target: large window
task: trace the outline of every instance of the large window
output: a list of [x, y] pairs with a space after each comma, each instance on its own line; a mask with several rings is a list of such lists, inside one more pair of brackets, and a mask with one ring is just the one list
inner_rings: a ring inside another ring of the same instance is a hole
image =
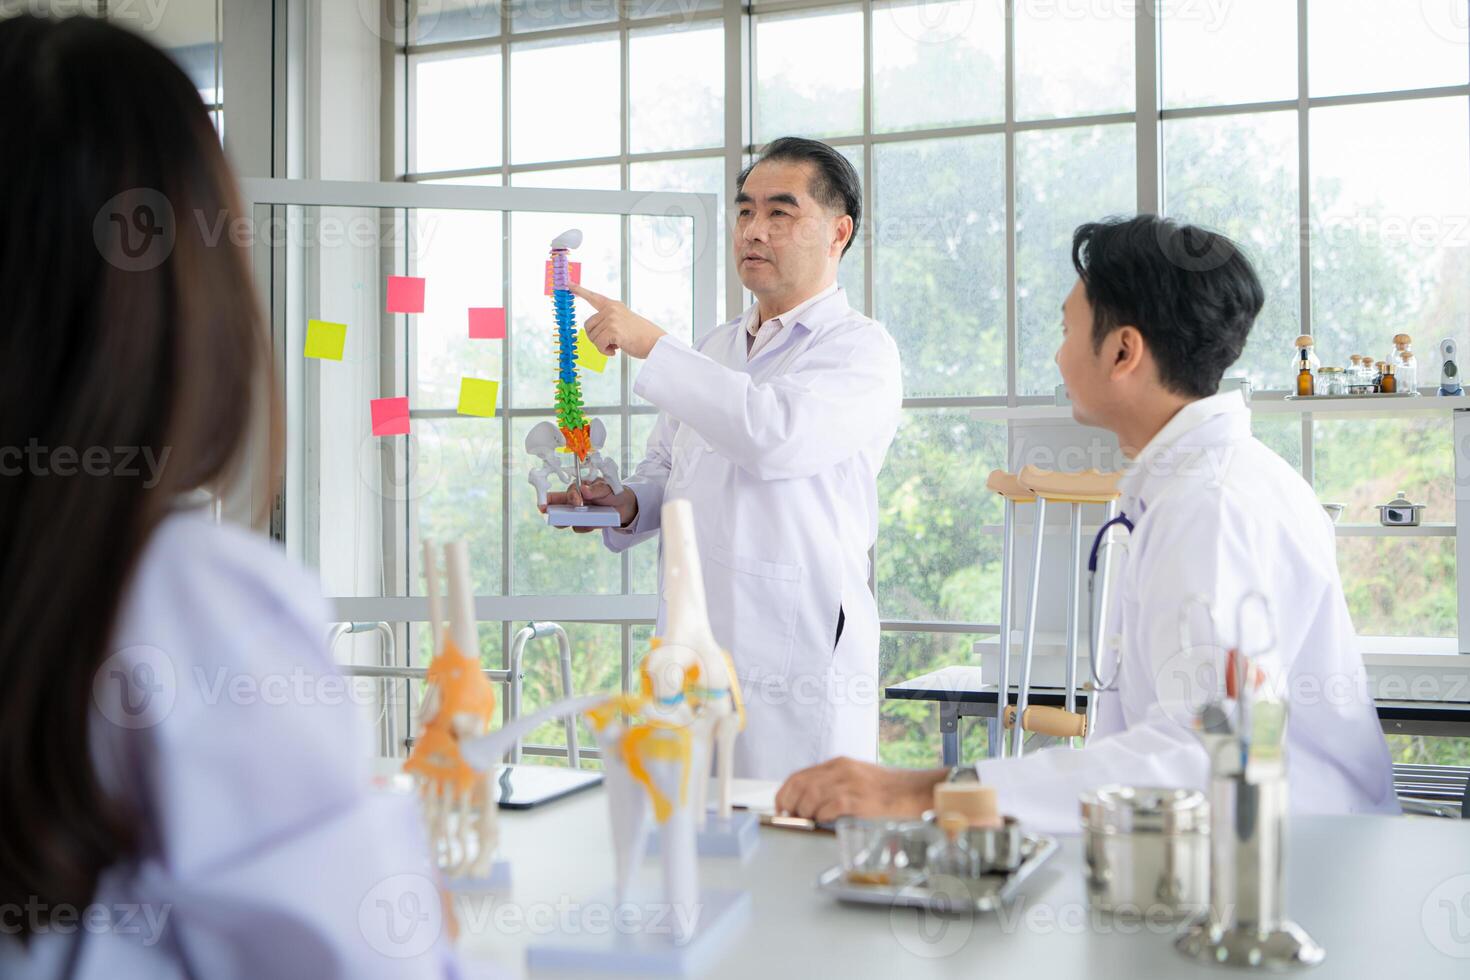
[[[476, 592], [496, 596], [595, 595], [613, 597], [652, 593], [656, 579], [655, 549], [644, 547], [615, 557], [596, 538], [548, 529], [537, 512], [524, 442], [532, 426], [553, 416], [553, 341], [550, 302], [543, 294], [542, 269], [550, 241], [567, 227], [581, 227], [586, 239], [572, 259], [583, 264], [585, 285], [628, 302], [672, 332], [691, 339], [695, 327], [688, 302], [692, 250], [704, 246], [723, 255], [723, 241], [692, 242], [685, 221], [566, 213], [500, 215], [420, 212], [415, 223], [414, 273], [464, 293], [430, 306], [407, 333], [415, 423], [425, 434], [410, 450], [409, 472], [430, 460], [436, 476], [412, 500], [418, 529], [426, 537], [469, 541]], [[450, 3], [421, 19], [406, 50], [407, 180], [574, 189], [707, 192], [726, 198], [724, 28], [722, 11], [651, 3], [623, 9], [617, 3], [517, 4]], [[607, 451], [626, 473], [640, 459], [655, 414], [631, 392], [638, 365], [617, 357], [603, 374], [583, 373], [583, 393], [590, 413], [608, 425]], [[631, 615], [612, 623], [570, 623], [578, 691], [618, 690], [646, 643], [647, 621]], [[501, 409], [494, 420], [454, 417], [459, 377], [470, 374], [501, 382]], [[466, 340], [462, 310], [480, 305], [507, 307], [508, 336], [503, 344]], [[533, 709], [559, 693], [553, 657], [528, 651], [525, 710]], [[522, 621], [482, 628], [482, 656], [499, 667]], [[422, 594], [416, 546], [409, 543], [410, 594]], [[532, 738], [559, 746], [562, 729], [552, 724]], [[420, 632], [412, 661], [423, 662]], [[592, 311], [578, 301], [579, 322]]]
[[[1360, 0], [1304, 0], [1299, 4], [1266, 1], [1234, 4], [1216, 19], [1183, 5], [1161, 18], [1162, 110], [1161, 204], [1164, 212], [1219, 227], [1246, 243], [1263, 274], [1269, 301], [1237, 370], [1260, 388], [1283, 388], [1294, 335], [1310, 333], [1325, 364], [1345, 365], [1354, 353], [1385, 359], [1395, 333], [1412, 335], [1420, 359], [1420, 386], [1438, 383], [1431, 353], [1443, 336], [1463, 337], [1470, 311], [1470, 128], [1465, 3], [1428, 3], [1409, 8]], [[1347, 504], [1339, 531], [1339, 563], [1355, 625], [1367, 636], [1452, 637], [1457, 635], [1453, 529], [1454, 473], [1449, 415], [1326, 422], [1303, 417], [1297, 435], [1299, 464], [1324, 500]], [[1385, 535], [1373, 508], [1403, 489], [1427, 504], [1425, 536]]]
[[[1368, 0], [1243, 0], [1227, 5], [1161, 3], [1139, 23], [1132, 4], [1029, 3], [1024, 0], [706, 1], [669, 9], [655, 2], [499, 6], [458, 0], [421, 23], [406, 48], [407, 180], [714, 192], [728, 202], [735, 174], [767, 140], [790, 133], [825, 138], [850, 158], [864, 181], [864, 226], [840, 273], [851, 303], [885, 323], [904, 356], [905, 417], [880, 481], [881, 521], [873, 577], [883, 622], [882, 683], [973, 658], [973, 641], [997, 631], [1001, 512], [980, 490], [986, 472], [1013, 457], [1019, 423], [1046, 411], [1057, 383], [1058, 307], [1074, 279], [1069, 253], [1074, 226], [1107, 215], [1153, 210], [1220, 229], [1245, 244], [1263, 278], [1269, 301], [1236, 372], [1254, 384], [1257, 434], [1303, 473], [1324, 501], [1345, 503], [1338, 551], [1351, 612], [1365, 637], [1457, 637], [1453, 460], [1447, 412], [1317, 419], [1283, 402], [1294, 336], [1311, 333], [1326, 363], [1387, 354], [1394, 333], [1414, 335], [1422, 386], [1435, 383], [1431, 348], [1470, 323], [1470, 2], [1388, 5]], [[589, 539], [546, 532], [532, 510], [520, 447], [526, 428], [547, 413], [545, 308], [537, 295], [510, 304], [511, 340], [475, 370], [504, 380], [508, 410], [497, 420], [446, 421], [437, 432], [444, 445], [474, 445], [478, 464], [441, 481], [419, 504], [425, 534], [463, 533], [475, 542], [477, 586], [494, 595], [647, 594], [656, 582], [651, 546], [614, 558]], [[530, 287], [548, 240], [563, 224], [584, 226], [589, 283], [687, 336], [707, 328], [664, 301], [678, 272], [657, 258], [665, 231], [653, 220], [597, 220], [569, 215], [439, 232], [423, 251], [425, 265], [453, 269], [483, 262], [488, 289]], [[452, 409], [450, 383], [464, 357], [453, 330], [426, 320], [410, 338], [418, 402]], [[587, 684], [615, 685], [639, 656], [646, 620], [588, 627], [577, 638]], [[631, 394], [630, 364], [591, 384], [625, 465], [640, 458], [654, 415]], [[892, 762], [932, 759], [936, 721], [926, 707], [884, 705], [882, 752]], [[1430, 506], [1414, 536], [1385, 534], [1372, 508], [1401, 488]], [[721, 295], [730, 316], [745, 302], [721, 242]], [[513, 631], [508, 621], [493, 650], [498, 659]]]

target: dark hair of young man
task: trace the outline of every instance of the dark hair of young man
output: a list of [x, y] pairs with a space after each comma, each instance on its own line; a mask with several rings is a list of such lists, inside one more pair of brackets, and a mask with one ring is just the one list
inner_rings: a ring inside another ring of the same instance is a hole
[[1162, 384], [1174, 393], [1199, 398], [1215, 394], [1225, 371], [1240, 357], [1253, 324], [1264, 303], [1264, 290], [1248, 259], [1236, 244], [1221, 234], [1150, 214], [1129, 218], [1111, 218], [1077, 227], [1073, 239], [1072, 260], [1093, 311], [1093, 341], [1095, 351], [1112, 331], [1127, 324], [1136, 327], [1157, 364]]

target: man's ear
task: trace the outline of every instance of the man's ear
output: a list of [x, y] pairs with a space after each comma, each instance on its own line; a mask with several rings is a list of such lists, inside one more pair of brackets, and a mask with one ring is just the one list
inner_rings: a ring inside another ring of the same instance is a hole
[[1134, 326], [1126, 325], [1117, 328], [1108, 336], [1106, 343], [1111, 361], [1110, 377], [1113, 381], [1122, 380], [1133, 375], [1141, 369], [1147, 357], [1147, 352], [1141, 332]]
[[832, 254], [840, 257], [844, 248], [853, 235], [853, 220], [851, 216], [844, 214], [836, 222], [834, 232], [834, 239], [831, 246]]

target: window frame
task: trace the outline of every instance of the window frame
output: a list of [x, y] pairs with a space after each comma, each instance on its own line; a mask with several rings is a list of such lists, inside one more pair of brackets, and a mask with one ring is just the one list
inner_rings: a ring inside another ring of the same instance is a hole
[[[517, 173], [602, 164], [618, 165], [626, 188], [630, 163], [723, 157], [727, 181], [754, 158], [756, 51], [761, 17], [860, 9], [863, 20], [863, 131], [827, 140], [833, 146], [855, 149], [863, 161], [865, 214], [874, 214], [874, 148], [883, 144], [983, 134], [1003, 135], [1005, 142], [1006, 395], [904, 398], [903, 409], [968, 409], [975, 419], [1007, 421], [1007, 445], [1015, 445], [1015, 422], [1063, 414], [1048, 395], [1018, 395], [1017, 232], [1017, 133], [1132, 123], [1134, 130], [1137, 211], [1159, 214], [1163, 203], [1163, 127], [1173, 120], [1290, 111], [1298, 116], [1298, 227], [1309, 228], [1312, 208], [1309, 123], [1313, 109], [1455, 96], [1470, 104], [1470, 57], [1464, 85], [1314, 97], [1308, 92], [1309, 0], [1297, 0], [1297, 97], [1278, 101], [1163, 108], [1161, 2], [1135, 5], [1135, 100], [1134, 111], [1019, 121], [1016, 109], [1015, 0], [1005, 0], [1004, 120], [994, 123], [885, 132], [874, 131], [873, 16], [891, 3], [875, 0], [726, 0], [717, 8], [650, 18], [631, 16], [631, 0], [623, 0], [617, 20], [525, 32], [512, 31], [509, 9], [503, 9], [500, 33], [493, 37], [426, 44], [394, 43], [391, 54], [407, 68], [410, 55], [476, 53], [498, 48], [501, 54], [502, 162], [498, 167], [415, 173], [410, 164], [412, 72], [395, 73], [405, 90], [395, 95], [395, 127], [385, 127], [385, 159], [395, 159], [394, 178], [411, 182], [495, 174], [509, 187]], [[618, 33], [621, 50], [621, 152], [615, 156], [512, 165], [510, 98], [511, 49], [522, 42]], [[647, 28], [721, 21], [725, 27], [725, 143], [722, 147], [637, 154], [629, 153], [629, 33]], [[512, 621], [553, 615], [569, 621], [617, 622], [623, 626], [623, 684], [627, 687], [632, 626], [652, 622], [652, 618], [608, 616], [608, 597], [515, 596], [509, 574], [512, 544], [508, 528], [503, 540], [506, 569], [502, 596], [480, 597], [482, 615], [502, 620], [503, 649], [509, 649]], [[1299, 419], [1303, 478], [1313, 483], [1314, 420], [1341, 415], [1309, 411], [1286, 399], [1285, 388], [1255, 391], [1253, 411]], [[976, 639], [999, 632], [998, 624], [884, 619], [883, 632], [972, 633]], [[1470, 568], [1470, 501], [1456, 501], [1456, 522], [1416, 533], [1456, 537], [1456, 566]], [[1311, 235], [1299, 235], [1301, 332], [1312, 334]], [[1452, 407], [1427, 400], [1414, 406], [1354, 405], [1347, 418], [1376, 418], [1452, 411]], [[862, 308], [873, 310], [875, 271], [873, 221], [869, 219], [859, 245], [864, 249]], [[724, 316], [735, 316], [747, 303], [732, 256], [726, 252]], [[1470, 588], [1458, 589], [1458, 650], [1470, 651]], [[647, 406], [630, 405], [628, 366], [622, 364], [622, 406], [626, 434], [632, 416], [654, 412]], [[1339, 537], [1384, 536], [1381, 527], [1338, 526]], [[1456, 449], [1456, 481], [1470, 485], [1470, 457]], [[630, 235], [623, 220], [623, 290], [629, 290]], [[1453, 423], [1458, 446], [1462, 430], [1470, 443], [1470, 414], [1456, 410]], [[624, 596], [648, 610], [646, 597], [629, 596], [628, 555], [622, 555]], [[624, 438], [624, 469], [642, 455]], [[1386, 652], [1369, 660], [1404, 660], [1412, 654]], [[1386, 646], [1414, 646], [1414, 638], [1400, 639]], [[506, 420], [525, 414], [509, 406]], [[712, 325], [695, 323], [696, 336]], [[504, 374], [512, 376], [508, 354]], [[988, 526], [978, 533], [999, 533]]]

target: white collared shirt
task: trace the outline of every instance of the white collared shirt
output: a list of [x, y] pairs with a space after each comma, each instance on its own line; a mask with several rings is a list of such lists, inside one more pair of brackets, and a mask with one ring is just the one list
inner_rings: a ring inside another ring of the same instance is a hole
[[838, 286], [835, 281], [825, 288], [786, 312], [761, 322], [759, 318], [759, 304], [754, 304], [745, 316], [743, 327], [746, 333], [747, 358], [753, 358], [763, 349], [769, 345], [785, 326], [794, 323], [809, 309], [818, 302], [836, 292]]

